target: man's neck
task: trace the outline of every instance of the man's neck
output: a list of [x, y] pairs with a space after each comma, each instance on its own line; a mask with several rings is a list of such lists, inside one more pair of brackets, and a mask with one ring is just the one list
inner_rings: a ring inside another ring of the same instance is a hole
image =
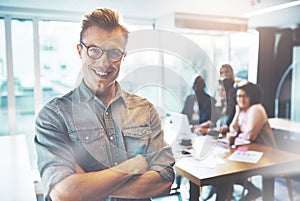
[[96, 95], [101, 101], [104, 105], [108, 106], [111, 102], [114, 97], [115, 91], [115, 83], [113, 84], [107, 88], [103, 89], [99, 88], [97, 88], [96, 93]]

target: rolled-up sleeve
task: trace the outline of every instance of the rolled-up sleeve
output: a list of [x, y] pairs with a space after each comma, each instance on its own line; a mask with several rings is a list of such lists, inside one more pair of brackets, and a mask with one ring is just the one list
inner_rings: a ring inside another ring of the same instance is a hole
[[164, 134], [161, 125], [159, 116], [157, 112], [153, 106], [152, 106], [150, 110], [150, 111], [152, 134], [150, 138], [149, 147], [148, 146], [149, 160], [150, 170], [152, 170], [156, 171], [164, 178], [169, 181], [173, 181], [174, 179], [174, 173], [173, 166], [175, 162], [171, 147], [166, 144], [164, 140]]
[[75, 161], [73, 157], [73, 153], [70, 144], [68, 135], [61, 116], [59, 115], [60, 113], [55, 107], [48, 104], [40, 111], [36, 119], [36, 129], [35, 144], [38, 157], [38, 168], [40, 172], [42, 180], [44, 193], [44, 197], [48, 200], [50, 191], [54, 185], [70, 175], [75, 173]]

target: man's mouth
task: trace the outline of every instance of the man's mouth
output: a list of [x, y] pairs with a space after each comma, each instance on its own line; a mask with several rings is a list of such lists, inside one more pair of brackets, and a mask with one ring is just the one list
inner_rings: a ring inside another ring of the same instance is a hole
[[109, 74], [110, 73], [100, 71], [96, 71], [94, 70], [95, 73], [100, 76], [105, 76]]

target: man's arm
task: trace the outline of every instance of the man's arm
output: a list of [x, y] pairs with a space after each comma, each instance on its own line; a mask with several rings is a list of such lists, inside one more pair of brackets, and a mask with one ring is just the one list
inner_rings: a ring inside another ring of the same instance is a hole
[[66, 178], [58, 183], [54, 186], [50, 193], [51, 200], [54, 201], [58, 200], [83, 201], [81, 200], [88, 201], [101, 200], [109, 196], [113, 192], [122, 186], [129, 180], [136, 175], [144, 173], [147, 169], [148, 165], [146, 159], [142, 156], [136, 156], [136, 157], [129, 159], [118, 165], [108, 169], [96, 172], [84, 173], [79, 173], [71, 175]]
[[137, 177], [134, 177], [128, 181], [125, 185], [123, 185], [110, 196], [114, 197], [132, 199], [139, 199], [155, 197], [161, 196], [169, 194], [172, 183], [161, 177], [159, 173], [155, 171], [149, 171]]

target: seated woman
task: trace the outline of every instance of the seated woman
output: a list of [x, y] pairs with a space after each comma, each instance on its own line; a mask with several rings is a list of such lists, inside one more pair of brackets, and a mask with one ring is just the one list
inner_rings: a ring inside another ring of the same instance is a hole
[[[276, 147], [276, 145], [272, 130], [270, 126], [266, 112], [262, 104], [261, 105], [262, 91], [258, 85], [248, 82], [243, 85], [239, 85], [236, 89], [236, 100], [237, 104], [235, 109], [235, 113], [232, 121], [230, 125], [230, 131], [237, 133], [238, 137], [248, 140], [255, 143], [259, 143], [271, 146]], [[247, 195], [240, 200], [253, 200], [261, 196], [261, 190], [254, 186], [253, 183], [246, 180], [242, 179], [235, 182], [235, 183], [243, 186], [247, 191]], [[223, 200], [231, 200], [231, 193], [232, 187], [230, 184], [226, 185], [216, 185], [205, 200], [209, 198], [215, 193], [217, 193], [217, 197], [222, 197]]]
[[252, 142], [259, 143], [271, 146], [276, 147], [276, 145], [272, 130], [268, 121], [268, 117], [264, 108], [261, 102], [262, 92], [261, 88], [257, 85], [250, 82], [246, 84], [237, 88], [236, 93], [236, 98], [237, 104], [235, 110], [235, 114], [231, 124], [230, 125], [230, 131], [237, 132], [239, 137], [241, 137]]
[[233, 94], [232, 93], [234, 88], [233, 87], [234, 83], [233, 79], [229, 78], [224, 78], [226, 79], [218, 80], [217, 87], [217, 100], [213, 108], [211, 120], [201, 123], [201, 124], [194, 127], [194, 132], [198, 134], [203, 134], [203, 135], [207, 134], [220, 133], [226, 133], [229, 129], [229, 122], [230, 124], [229, 118], [234, 115], [234, 108], [231, 103], [232, 103]]
[[[261, 102], [262, 94], [262, 90], [259, 85], [258, 85], [249, 82], [246, 84], [238, 87], [236, 91], [236, 100], [237, 102], [235, 114], [232, 122], [230, 125], [230, 131], [238, 133], [238, 137], [242, 138], [246, 140], [250, 140], [251, 142], [263, 144], [271, 146], [276, 147], [276, 143], [273, 134], [272, 130], [268, 121], [268, 117], [264, 108]], [[251, 200], [255, 199], [261, 195], [261, 191], [250, 182], [247, 180], [240, 180], [235, 183], [240, 184], [244, 186], [248, 191], [247, 195], [241, 200]]]

